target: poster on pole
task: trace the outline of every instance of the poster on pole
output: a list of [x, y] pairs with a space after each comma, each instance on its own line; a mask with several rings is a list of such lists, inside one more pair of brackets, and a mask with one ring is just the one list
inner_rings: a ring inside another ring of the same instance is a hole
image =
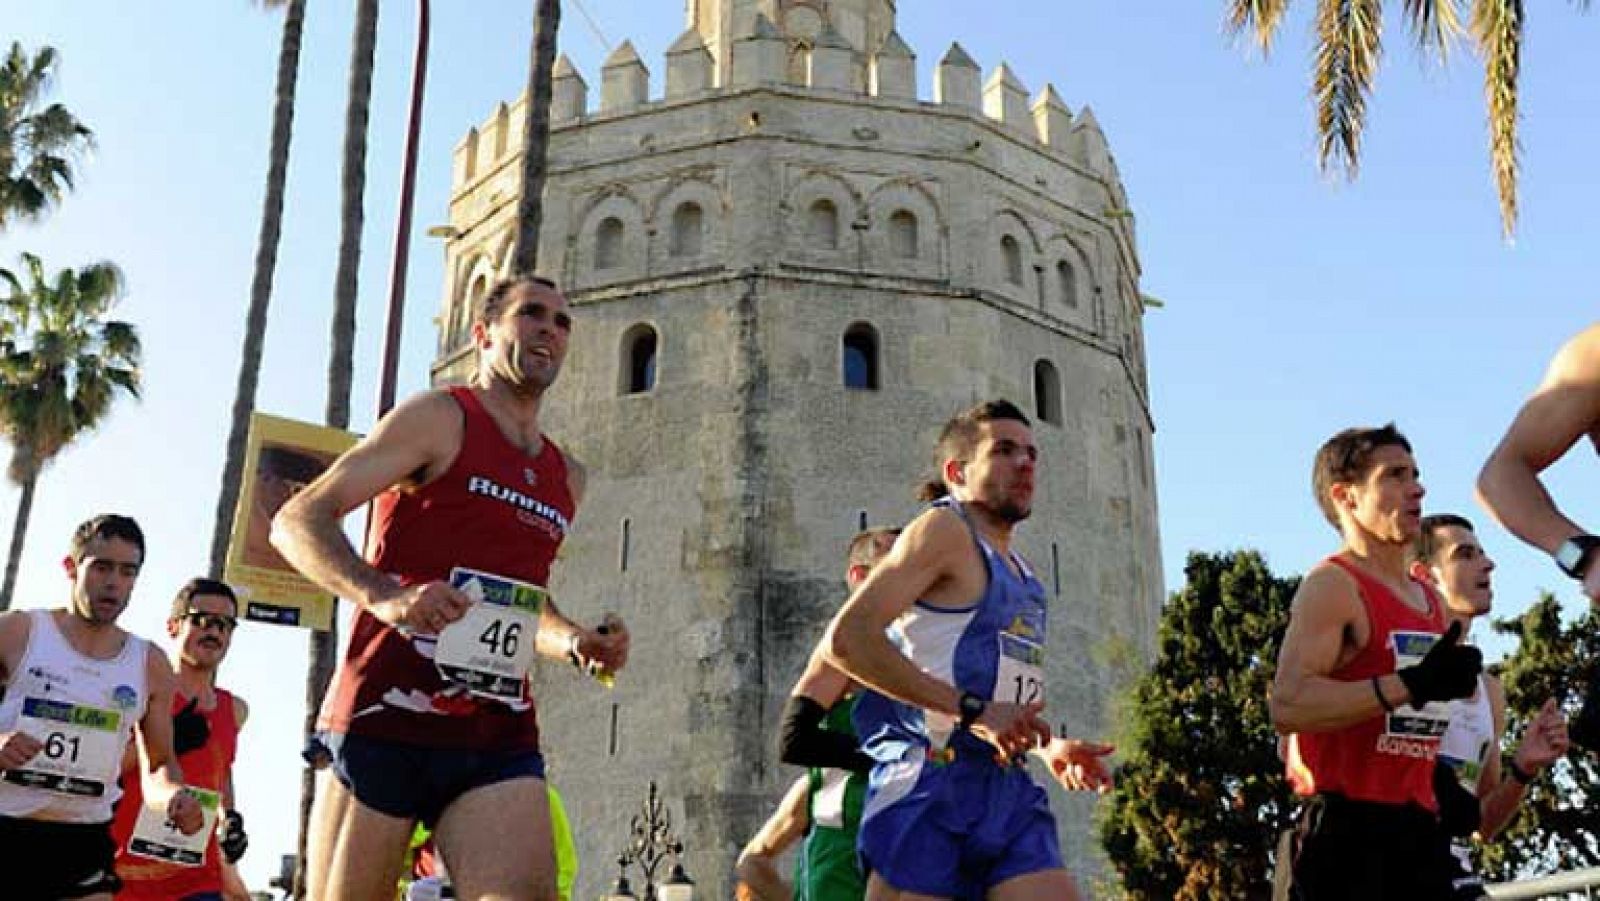
[[244, 620], [325, 630], [331, 626], [334, 612], [334, 597], [297, 573], [270, 544], [271, 521], [283, 504], [314, 480], [359, 439], [354, 433], [254, 412], [251, 416], [245, 460], [225, 566], [225, 578], [239, 595]]

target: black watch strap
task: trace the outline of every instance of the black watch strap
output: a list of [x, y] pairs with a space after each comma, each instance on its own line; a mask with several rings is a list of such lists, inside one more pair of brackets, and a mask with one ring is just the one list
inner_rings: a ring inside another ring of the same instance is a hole
[[1534, 781], [1536, 777], [1521, 768], [1516, 762], [1514, 758], [1507, 760], [1507, 769], [1512, 779], [1525, 786], [1529, 785]]
[[968, 730], [975, 721], [980, 717], [987, 706], [987, 701], [981, 696], [971, 692], [962, 692], [958, 703], [960, 712], [958, 723], [958, 730]]
[[1553, 556], [1557, 564], [1565, 574], [1574, 579], [1582, 580], [1588, 568], [1595, 560], [1596, 552], [1600, 550], [1600, 537], [1580, 533], [1568, 539], [1559, 546]]

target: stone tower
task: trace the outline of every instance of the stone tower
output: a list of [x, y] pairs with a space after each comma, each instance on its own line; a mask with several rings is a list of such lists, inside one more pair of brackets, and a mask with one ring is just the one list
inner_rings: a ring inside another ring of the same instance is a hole
[[[568, 363], [544, 410], [547, 431], [588, 466], [588, 493], [550, 586], [566, 611], [586, 622], [614, 609], [632, 625], [633, 660], [612, 691], [547, 664], [537, 687], [553, 783], [563, 790], [579, 835], [582, 896], [600, 894], [649, 780], [658, 780], [688, 848], [686, 864], [706, 898], [729, 898], [733, 858], [796, 772], [777, 764], [772, 750], [782, 701], [840, 600], [846, 542], [864, 524], [900, 524], [917, 512], [911, 495], [943, 420], [978, 399], [1008, 396], [1033, 414], [1042, 455], [1035, 510], [1016, 541], [1051, 591], [1048, 716], [1087, 736], [1107, 730], [1111, 699], [1152, 650], [1162, 591], [1138, 262], [1130, 207], [1105, 138], [1087, 107], [1074, 114], [1051, 86], [1032, 96], [1005, 64], [988, 75], [956, 44], [942, 56], [929, 92], [919, 90], [914, 52], [896, 33], [892, 0], [689, 0], [687, 31], [666, 51], [659, 95], [643, 58], [627, 43], [604, 62], [595, 104], [587, 81], [564, 57], [557, 64], [540, 270], [563, 285], [577, 312]], [[509, 266], [525, 100], [501, 105], [455, 152], [436, 382], [457, 381], [470, 369], [469, 308]], [[1093, 801], [1052, 792], [1067, 859], [1085, 881], [1100, 869], [1090, 824]]]

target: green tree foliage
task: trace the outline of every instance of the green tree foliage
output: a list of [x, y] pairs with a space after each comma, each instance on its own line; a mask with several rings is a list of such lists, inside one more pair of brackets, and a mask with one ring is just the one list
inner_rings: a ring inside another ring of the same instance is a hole
[[[1517, 817], [1495, 841], [1475, 847], [1479, 868], [1487, 880], [1501, 881], [1600, 864], [1600, 766], [1594, 756], [1576, 749], [1531, 786]], [[1498, 667], [1507, 698], [1506, 750], [1514, 749], [1527, 723], [1548, 697], [1559, 697], [1569, 718], [1576, 713], [1587, 687], [1600, 673], [1600, 615], [1593, 611], [1571, 625], [1562, 625], [1559, 605], [1555, 597], [1545, 592], [1521, 618], [1495, 621], [1495, 631], [1518, 638], [1517, 650]]]
[[57, 57], [54, 48], [43, 47], [35, 54], [29, 54], [15, 41], [0, 62], [0, 232], [17, 219], [38, 218], [73, 186], [73, 158], [89, 147], [93, 134], [64, 106], [58, 103], [44, 105], [44, 96], [48, 94]]
[[38, 478], [43, 469], [73, 441], [102, 424], [118, 394], [139, 395], [141, 347], [134, 325], [107, 318], [122, 291], [123, 276], [113, 264], [102, 262], [76, 270], [63, 269], [50, 277], [37, 256], [23, 253], [21, 274], [0, 268], [0, 286], [9, 292], [0, 299], [0, 430], [14, 449], [7, 474], [22, 489], [4, 581], [0, 586], [0, 611], [9, 607]]
[[1280, 831], [1291, 822], [1295, 806], [1286, 783], [1267, 706], [1267, 694], [1298, 578], [1275, 577], [1256, 551], [1215, 554], [1191, 553], [1186, 566], [1186, 586], [1167, 601], [1160, 626], [1158, 659], [1133, 688], [1128, 734], [1121, 744], [1128, 754], [1101, 828], [1103, 842], [1127, 898], [1152, 901], [1269, 898], [1273, 849]]

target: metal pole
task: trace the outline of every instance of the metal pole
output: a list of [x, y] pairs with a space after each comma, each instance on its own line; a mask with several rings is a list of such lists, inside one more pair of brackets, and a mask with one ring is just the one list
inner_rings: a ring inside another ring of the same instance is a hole
[[389, 297], [385, 326], [385, 339], [381, 358], [377, 413], [380, 419], [394, 404], [406, 285], [418, 147], [426, 78], [430, 23], [430, 0], [417, 0], [417, 30], [406, 140], [404, 145], [399, 206], [391, 263]]

